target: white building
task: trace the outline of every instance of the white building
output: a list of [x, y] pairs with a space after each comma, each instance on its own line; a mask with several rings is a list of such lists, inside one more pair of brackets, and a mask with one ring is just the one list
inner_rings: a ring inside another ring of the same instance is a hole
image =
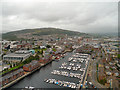
[[10, 62], [18, 62], [23, 61], [28, 58], [30, 57], [31, 53], [30, 51], [26, 50], [22, 50], [18, 51], [14, 52], [16, 53], [11, 53], [3, 56], [3, 60]]

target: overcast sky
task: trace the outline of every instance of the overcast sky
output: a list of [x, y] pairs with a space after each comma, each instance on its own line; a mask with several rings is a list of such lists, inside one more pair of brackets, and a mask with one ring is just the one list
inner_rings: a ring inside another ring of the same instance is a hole
[[75, 31], [91, 33], [98, 33], [117, 32], [118, 30], [118, 3], [116, 2], [68, 2], [68, 0], [65, 1], [67, 2], [54, 2], [56, 1], [50, 2], [41, 2], [33, 0], [29, 0], [29, 3], [28, 0], [20, 1], [22, 0], [3, 0], [2, 3], [2, 28], [3, 32], [15, 31], [17, 30], [33, 28], [52, 27], [66, 29]]

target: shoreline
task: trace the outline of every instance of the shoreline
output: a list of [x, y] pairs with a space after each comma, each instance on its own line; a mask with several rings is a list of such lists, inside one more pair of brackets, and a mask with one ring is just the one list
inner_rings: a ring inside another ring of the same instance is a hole
[[88, 69], [90, 61], [90, 59], [87, 64], [86, 69], [83, 73], [83, 78], [82, 78], [80, 83], [79, 84], [78, 88], [76, 88], [76, 90], [80, 90], [81, 86], [82, 83], [83, 86], [81, 87], [84, 87], [84, 82], [87, 76]]
[[27, 73], [22, 76], [11, 82], [6, 85], [4, 85], [4, 86], [0, 88], [0, 90], [4, 90], [8, 88], [16, 83], [29, 75], [34, 74], [32, 73], [47, 65], [53, 61], [55, 60], [52, 60], [50, 61], [49, 62], [38, 67], [32, 71], [30, 72], [25, 72]]
[[[4, 90], [10, 87], [19, 81], [23, 79], [29, 75], [34, 74], [32, 73], [47, 65], [53, 61], [56, 61], [54, 59], [50, 61], [45, 64], [42, 65], [38, 67], [32, 71], [30, 72], [25, 72], [27, 73], [22, 76], [11, 82], [6, 85], [5, 85], [2, 87], [0, 87], [0, 90]], [[68, 52], [71, 52], [71, 50], [69, 50], [62, 53], [63, 54], [64, 54]]]

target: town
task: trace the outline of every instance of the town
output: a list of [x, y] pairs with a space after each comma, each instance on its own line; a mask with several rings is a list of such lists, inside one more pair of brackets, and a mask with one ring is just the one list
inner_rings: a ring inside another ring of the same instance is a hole
[[[90, 36], [92, 37], [76, 36], [70, 36], [66, 34], [56, 35], [58, 34], [50, 35], [43, 35], [40, 37], [36, 36], [33, 37], [28, 34], [29, 35], [19, 36], [18, 35], [19, 39], [21, 37], [25, 39], [30, 39], [28, 40], [3, 40], [0, 44], [1, 49], [0, 56], [1, 54], [0, 67], [0, 76], [1, 74], [0, 83], [0, 88], [3, 89], [10, 87], [14, 84], [23, 79], [29, 75], [33, 75], [36, 71], [40, 70], [53, 62], [59, 63], [61, 61], [66, 57], [67, 57], [67, 53], [75, 52], [74, 53], [74, 54], [69, 57], [68, 60], [60, 65], [56, 71], [56, 69], [52, 70], [49, 74], [54, 75], [61, 77], [67, 78], [67, 77], [71, 78], [75, 78], [80, 81], [77, 83], [70, 82], [65, 80], [58, 80], [57, 78], [53, 79], [48, 78], [48, 79], [43, 78], [43, 80], [49, 84], [49, 82], [55, 83], [55, 85], [64, 86], [70, 88], [68, 87], [75, 88], [120, 88], [120, 71], [119, 73], [120, 67], [120, 63], [119, 58], [120, 60], [120, 54], [118, 53], [120, 46], [119, 48], [118, 41], [118, 37], [110, 37], [112, 38], [102, 37], [97, 38]], [[70, 71], [74, 71], [74, 73], [72, 72]], [[81, 64], [84, 63], [84, 65]], [[83, 72], [81, 73], [78, 72]]]

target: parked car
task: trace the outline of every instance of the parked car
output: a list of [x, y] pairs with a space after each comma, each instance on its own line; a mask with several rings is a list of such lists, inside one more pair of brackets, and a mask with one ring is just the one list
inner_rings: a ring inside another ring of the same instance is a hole
[[89, 82], [90, 85], [92, 85], [92, 82]]

